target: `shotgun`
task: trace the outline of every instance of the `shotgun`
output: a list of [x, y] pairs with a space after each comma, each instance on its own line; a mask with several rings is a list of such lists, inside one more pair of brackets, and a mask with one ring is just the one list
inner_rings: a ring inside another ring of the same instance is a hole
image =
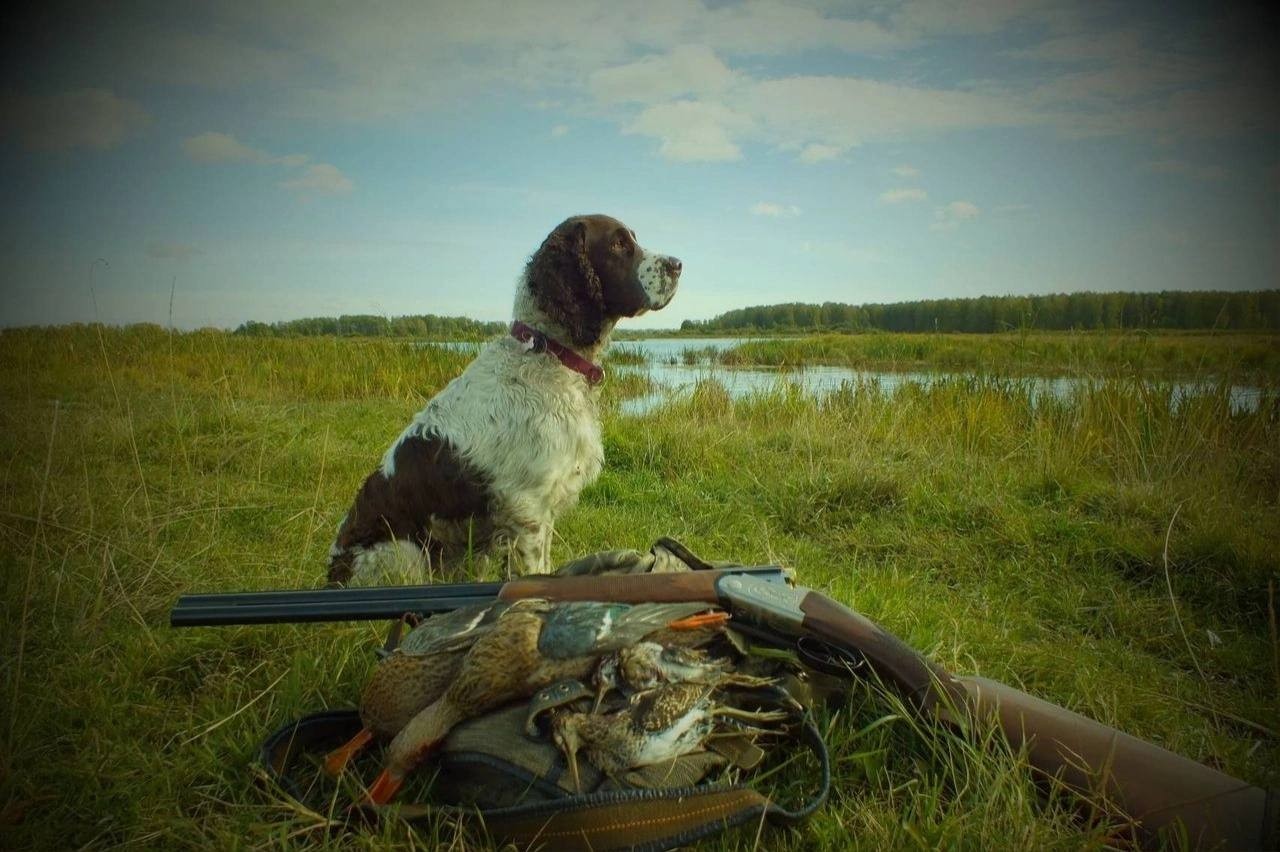
[[540, 598], [558, 601], [609, 601], [623, 603], [700, 601], [729, 611], [735, 623], [789, 642], [821, 643], [841, 659], [865, 664], [921, 717], [965, 729], [995, 723], [1013, 750], [1024, 749], [1038, 780], [1060, 784], [1084, 796], [1116, 806], [1131, 821], [1141, 842], [1158, 842], [1165, 829], [1182, 830], [1193, 848], [1264, 849], [1276, 847], [1280, 796], [1009, 686], [984, 678], [951, 674], [864, 616], [814, 590], [793, 584], [785, 570], [777, 566], [745, 566], [674, 573], [597, 576], [527, 576], [506, 582], [188, 595], [180, 597], [169, 618], [173, 627], [356, 620], [395, 619], [409, 613], [428, 615], [488, 601]]

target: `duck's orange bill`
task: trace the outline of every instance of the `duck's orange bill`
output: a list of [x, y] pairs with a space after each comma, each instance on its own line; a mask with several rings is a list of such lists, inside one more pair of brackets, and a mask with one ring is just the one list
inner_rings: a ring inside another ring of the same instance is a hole
[[690, 616], [670, 622], [667, 626], [670, 629], [680, 631], [721, 627], [730, 620], [730, 613], [722, 611], [715, 611]]
[[331, 776], [336, 777], [342, 773], [348, 764], [372, 739], [372, 732], [363, 727], [356, 735], [343, 745], [326, 755], [324, 762], [324, 771]]
[[395, 777], [390, 770], [384, 770], [369, 789], [365, 800], [367, 804], [386, 805], [394, 798], [403, 784], [403, 777]]

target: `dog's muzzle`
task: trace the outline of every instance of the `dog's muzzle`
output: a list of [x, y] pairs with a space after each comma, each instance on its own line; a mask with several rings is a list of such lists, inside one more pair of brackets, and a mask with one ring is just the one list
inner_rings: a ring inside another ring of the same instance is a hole
[[638, 276], [648, 301], [648, 310], [658, 310], [664, 308], [674, 296], [682, 269], [682, 262], [676, 257], [647, 253], [638, 270]]

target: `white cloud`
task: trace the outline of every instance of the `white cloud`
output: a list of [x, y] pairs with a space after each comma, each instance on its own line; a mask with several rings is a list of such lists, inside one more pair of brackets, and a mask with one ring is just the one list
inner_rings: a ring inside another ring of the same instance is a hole
[[1007, 52], [1011, 57], [1028, 61], [1029, 78], [1041, 81], [1020, 95], [1029, 107], [1049, 116], [1067, 136], [1140, 135], [1167, 141], [1185, 137], [1208, 137], [1280, 130], [1276, 112], [1268, 106], [1273, 99], [1277, 71], [1273, 60], [1262, 55], [1261, 49], [1246, 44], [1227, 53], [1219, 45], [1231, 39], [1216, 25], [1172, 38], [1160, 27], [1103, 30], [1082, 26], [1028, 48]]
[[848, 148], [869, 141], [980, 127], [1022, 125], [1036, 122], [1038, 117], [1020, 108], [1008, 98], [958, 90], [917, 87], [853, 77], [792, 77], [761, 81], [745, 89], [734, 104], [766, 128], [769, 138], [779, 144], [821, 144]]
[[267, 86], [289, 82], [291, 76], [308, 73], [306, 57], [293, 40], [270, 37], [255, 27], [247, 5], [237, 12], [229, 1], [201, 16], [120, 15], [118, 11], [105, 10], [97, 17], [87, 4], [62, 17], [67, 20], [100, 21], [83, 39], [47, 45], [46, 54], [55, 62], [83, 70], [84, 79], [119, 79], [148, 85], [178, 86], [227, 91], [250, 86], [260, 91]]
[[914, 179], [921, 176], [920, 170], [908, 164], [902, 164], [890, 169], [891, 173], [901, 178]]
[[244, 144], [232, 135], [218, 132], [207, 132], [183, 140], [182, 145], [184, 151], [191, 160], [204, 164], [245, 162], [259, 164], [273, 164], [293, 168], [300, 168], [312, 160], [308, 154], [273, 155], [263, 150]]
[[103, 25], [77, 45], [59, 45], [51, 60], [86, 68], [90, 80], [122, 75], [140, 81], [223, 89], [271, 90], [296, 109], [342, 119], [373, 119], [421, 111], [441, 101], [469, 95], [496, 82], [530, 88], [579, 87], [591, 72], [680, 45], [711, 45], [723, 54], [738, 56], [780, 55], [819, 49], [865, 54], [893, 50], [905, 41], [868, 10], [826, 10], [821, 3], [774, 0], [710, 3], [699, 0], [654, 0], [639, 5], [593, 0], [542, 0], [537, 3], [478, 0], [462, 3], [391, 0], [371, 9], [359, 4], [251, 3], [241, 1], [212, 4], [198, 16], [103, 16]]
[[597, 101], [607, 104], [630, 102], [656, 103], [687, 95], [702, 96], [714, 95], [729, 87], [734, 82], [735, 74], [705, 45], [680, 46], [666, 55], [650, 55], [634, 63], [602, 69], [591, 74], [587, 81], [588, 88]]
[[737, 160], [742, 158], [741, 148], [733, 141], [732, 136], [749, 128], [750, 120], [719, 103], [696, 101], [677, 101], [672, 103], [649, 106], [626, 127], [623, 131], [654, 137], [661, 140], [659, 152], [664, 158], [677, 161], [697, 161], [710, 162]]
[[885, 26], [878, 11], [829, 9], [804, 0], [752, 0], [713, 4], [700, 0], [656, 0], [638, 5], [590, 0], [543, 0], [537, 4], [487, 0], [448, 4], [392, 0], [373, 11], [358, 5], [337, 4], [321, 8], [295, 2], [264, 4], [237, 2], [214, 4], [197, 17], [105, 18], [91, 38], [59, 44], [42, 58], [52, 66], [77, 67], [86, 79], [121, 79], [136, 83], [243, 91], [277, 114], [344, 121], [375, 121], [420, 113], [497, 88], [522, 90], [530, 101], [552, 99], [574, 101], [582, 94], [612, 103], [632, 102], [637, 91], [650, 91], [650, 96], [707, 98], [736, 73], [724, 57], [776, 56], [822, 49], [865, 56], [895, 50], [907, 42]]
[[1177, 159], [1164, 159], [1145, 163], [1144, 170], [1159, 174], [1170, 174], [1183, 176], [1201, 180], [1220, 180], [1226, 177], [1227, 173], [1226, 169], [1219, 165], [1200, 165]]
[[889, 204], [898, 204], [926, 200], [928, 197], [924, 189], [913, 187], [911, 188], [897, 188], [886, 191], [880, 195], [880, 201]]
[[182, 146], [184, 151], [191, 160], [201, 163], [248, 162], [255, 163], [265, 163], [273, 159], [266, 152], [247, 146], [229, 134], [214, 132], [207, 132], [184, 140]]
[[279, 186], [305, 196], [346, 194], [354, 190], [355, 184], [340, 170], [331, 164], [313, 161], [310, 155], [298, 153], [283, 155], [274, 155], [264, 150], [244, 144], [232, 135], [218, 132], [208, 132], [184, 139], [182, 146], [188, 157], [196, 162], [206, 164], [229, 163], [247, 163], [278, 166], [292, 170], [305, 169], [293, 177], [280, 182]]
[[821, 9], [790, 2], [776, 2], [772, 0], [750, 0], [737, 4], [725, 4], [710, 10], [698, 4], [689, 4], [692, 11], [689, 21], [691, 34], [727, 52], [751, 54], [782, 54], [825, 48], [861, 53], [875, 53], [902, 46], [906, 40], [875, 21], [827, 13]]
[[149, 243], [146, 249], [147, 256], [154, 259], [168, 259], [183, 260], [204, 254], [203, 250], [193, 245], [181, 243], [161, 241], [154, 241]]
[[[716, 101], [758, 124], [758, 141], [800, 151], [800, 162], [819, 162], [866, 140], [1009, 124], [1050, 123], [1066, 134], [1235, 134], [1277, 125], [1276, 112], [1267, 108], [1275, 86], [1275, 66], [1261, 42], [1223, 55], [1224, 33], [1217, 24], [1190, 35], [1152, 24], [1124, 29], [1061, 0], [920, 0], [859, 5], [791, 0], [660, 0], [638, 5], [585, 0], [548, 0], [534, 4], [486, 0], [450, 5], [445, 15], [433, 3], [393, 0], [372, 14], [361, 5], [341, 4], [318, 10], [304, 4], [215, 3], [196, 24], [115, 18], [89, 38], [54, 46], [43, 59], [53, 67], [78, 68], [84, 77], [243, 91], [277, 114], [333, 120], [372, 121], [417, 114], [497, 88], [516, 89], [532, 103], [554, 99], [572, 109], [604, 104], [616, 109], [619, 126], [626, 128], [638, 109], [678, 99]], [[795, 93], [815, 97], [814, 85], [783, 78], [763, 79], [753, 57], [786, 56], [791, 69], [813, 50], [853, 56], [881, 80], [921, 78], [917, 69], [862, 62], [869, 55], [885, 56], [945, 36], [1003, 32], [1020, 45], [1024, 34], [1045, 34], [1042, 43], [1003, 54], [1029, 63], [998, 81], [941, 90], [906, 84], [845, 78], [845, 107], [827, 123], [801, 98], [802, 126], [789, 130], [777, 114], [788, 111], [759, 102]], [[906, 97], [902, 122], [879, 99], [896, 89]], [[725, 127], [720, 160], [746, 139], [738, 131]], [[926, 120], [930, 100], [944, 107], [938, 120]], [[967, 105], [980, 108], [966, 121]]]
[[483, 0], [451, 5], [446, 16], [425, 4], [405, 2], [397, 14], [375, 15], [360, 7], [338, 6], [320, 14], [299, 15], [286, 7], [269, 14], [238, 14], [236, 25], [254, 29], [255, 42], [287, 44], [319, 66], [332, 69], [332, 76], [311, 84], [301, 109], [343, 118], [372, 119], [410, 113], [496, 85], [511, 85], [538, 92], [548, 89], [580, 90], [587, 80], [587, 93], [612, 103], [635, 101], [634, 91], [667, 91], [666, 97], [706, 97], [733, 72], [711, 53], [736, 56], [782, 55], [819, 48], [864, 54], [892, 50], [904, 41], [875, 20], [832, 14], [803, 3], [760, 0], [710, 6], [700, 0], [656, 0], [639, 5], [577, 0], [545, 0], [536, 4]]
[[282, 182], [280, 186], [303, 195], [329, 195], [350, 193], [354, 188], [354, 183], [336, 167], [327, 163], [316, 163], [309, 165], [303, 174], [296, 178]]
[[152, 119], [138, 103], [118, 96], [108, 89], [82, 89], [46, 96], [0, 95], [0, 134], [16, 136], [29, 151], [63, 151], [75, 148], [108, 149], [116, 147], [148, 126]]
[[893, 17], [895, 27], [905, 35], [935, 35], [946, 34], [965, 35], [988, 34], [998, 32], [1017, 19], [1037, 14], [1047, 4], [1039, 0], [906, 0]]
[[794, 205], [785, 205], [772, 202], [759, 201], [748, 209], [754, 215], [778, 218], [792, 218], [798, 216], [801, 212], [800, 208]]
[[817, 143], [810, 143], [803, 148], [798, 158], [803, 163], [810, 164], [837, 159], [844, 151], [842, 147]]
[[557, 124], [551, 128], [550, 135], [554, 138], [560, 138], [568, 134], [570, 129], [566, 124]]
[[[905, 0], [896, 8], [773, 0], [710, 4], [701, 0], [655, 0], [640, 6], [576, 0], [518, 4], [487, 0], [452, 5], [445, 16], [428, 5], [402, 0], [380, 15], [343, 4], [299, 16], [296, 4], [217, 4], [196, 33], [192, 24], [115, 22], [88, 42], [65, 46], [46, 61], [85, 68], [93, 80], [117, 78], [243, 91], [284, 116], [368, 122], [420, 113], [493, 89], [518, 90], [532, 103], [552, 100], [568, 110], [602, 111], [624, 131], [654, 136], [667, 159], [697, 161], [740, 160], [749, 141], [795, 152], [805, 165], [835, 160], [862, 143], [978, 128], [1050, 125], [1071, 136], [1121, 133], [1160, 136], [1223, 134], [1276, 127], [1276, 116], [1260, 95], [1274, 79], [1274, 66], [1232, 58], [1229, 76], [1210, 81], [1209, 39], [1156, 42], [1156, 27], [1103, 30], [1093, 17], [1051, 0]], [[1013, 27], [1047, 36], [1040, 44], [1004, 53], [1029, 65], [1002, 81], [940, 88], [889, 80], [921, 79], [912, 69], [859, 62], [878, 78], [846, 76], [781, 76], [751, 58], [785, 55], [792, 70], [808, 51], [829, 51], [850, 56], [885, 55], [943, 35], [995, 33]], [[672, 120], [688, 113], [696, 122], [689, 128], [674, 127]], [[245, 146], [241, 160], [271, 155]]]
[[[760, 80], [732, 72], [708, 50], [691, 51], [679, 62], [670, 55], [624, 66], [626, 86], [620, 78], [608, 77], [609, 86], [601, 86], [597, 76], [594, 90], [603, 105], [626, 109], [622, 101], [646, 103], [638, 116], [623, 124], [624, 131], [659, 138], [663, 156], [673, 160], [717, 161], [742, 159], [742, 142], [755, 141], [799, 152], [798, 160], [810, 164], [832, 159], [864, 142], [983, 127], [1026, 125], [1046, 120], [1007, 97], [988, 93], [918, 87], [861, 78], [799, 76]], [[689, 71], [696, 66], [717, 71], [700, 76]], [[706, 97], [684, 97], [700, 89]], [[680, 99], [660, 101], [673, 93], [680, 93]]]
[[971, 202], [961, 200], [951, 202], [935, 209], [935, 220], [930, 226], [932, 230], [951, 230], [956, 228], [962, 223], [973, 219], [980, 215], [980, 209]]
[[1073, 64], [1098, 60], [1117, 61], [1145, 52], [1139, 32], [1129, 29], [1113, 29], [1105, 32], [1087, 31], [1083, 30], [1057, 35], [1033, 46], [1006, 52], [1010, 57], [1043, 60], [1051, 62]]

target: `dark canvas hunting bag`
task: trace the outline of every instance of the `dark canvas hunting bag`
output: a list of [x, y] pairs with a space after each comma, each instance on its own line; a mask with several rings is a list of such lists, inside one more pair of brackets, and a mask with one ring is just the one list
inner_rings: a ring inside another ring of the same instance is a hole
[[[806, 712], [798, 711], [792, 693], [804, 707], [814, 700], [809, 684], [790, 675], [779, 689], [764, 690], [755, 703], [783, 707], [793, 715], [786, 737], [771, 737], [757, 744], [745, 737], [727, 737], [707, 750], [690, 753], [662, 764], [637, 768], [610, 779], [585, 760], [578, 759], [580, 790], [576, 789], [563, 754], [547, 737], [533, 738], [525, 733], [530, 703], [519, 702], [461, 724], [451, 731], [433, 763], [431, 782], [408, 788], [393, 813], [410, 823], [446, 813], [477, 821], [493, 840], [531, 849], [667, 849], [746, 823], [785, 826], [802, 821], [825, 802], [830, 784], [829, 759], [824, 741]], [[319, 712], [283, 726], [262, 745], [261, 762], [266, 771], [287, 793], [318, 812], [341, 811], [352, 798], [325, 787], [315, 770], [319, 758], [362, 728], [356, 710]], [[593, 554], [564, 566], [558, 574], [631, 573], [700, 570], [710, 566], [670, 539], [662, 539], [646, 554], [625, 550]], [[752, 771], [780, 755], [795, 755], [798, 749], [809, 752], [812, 775], [802, 803], [788, 810], [750, 786]], [[372, 769], [381, 761], [376, 749], [355, 770]], [[734, 770], [744, 781], [725, 783], [726, 770]]]

